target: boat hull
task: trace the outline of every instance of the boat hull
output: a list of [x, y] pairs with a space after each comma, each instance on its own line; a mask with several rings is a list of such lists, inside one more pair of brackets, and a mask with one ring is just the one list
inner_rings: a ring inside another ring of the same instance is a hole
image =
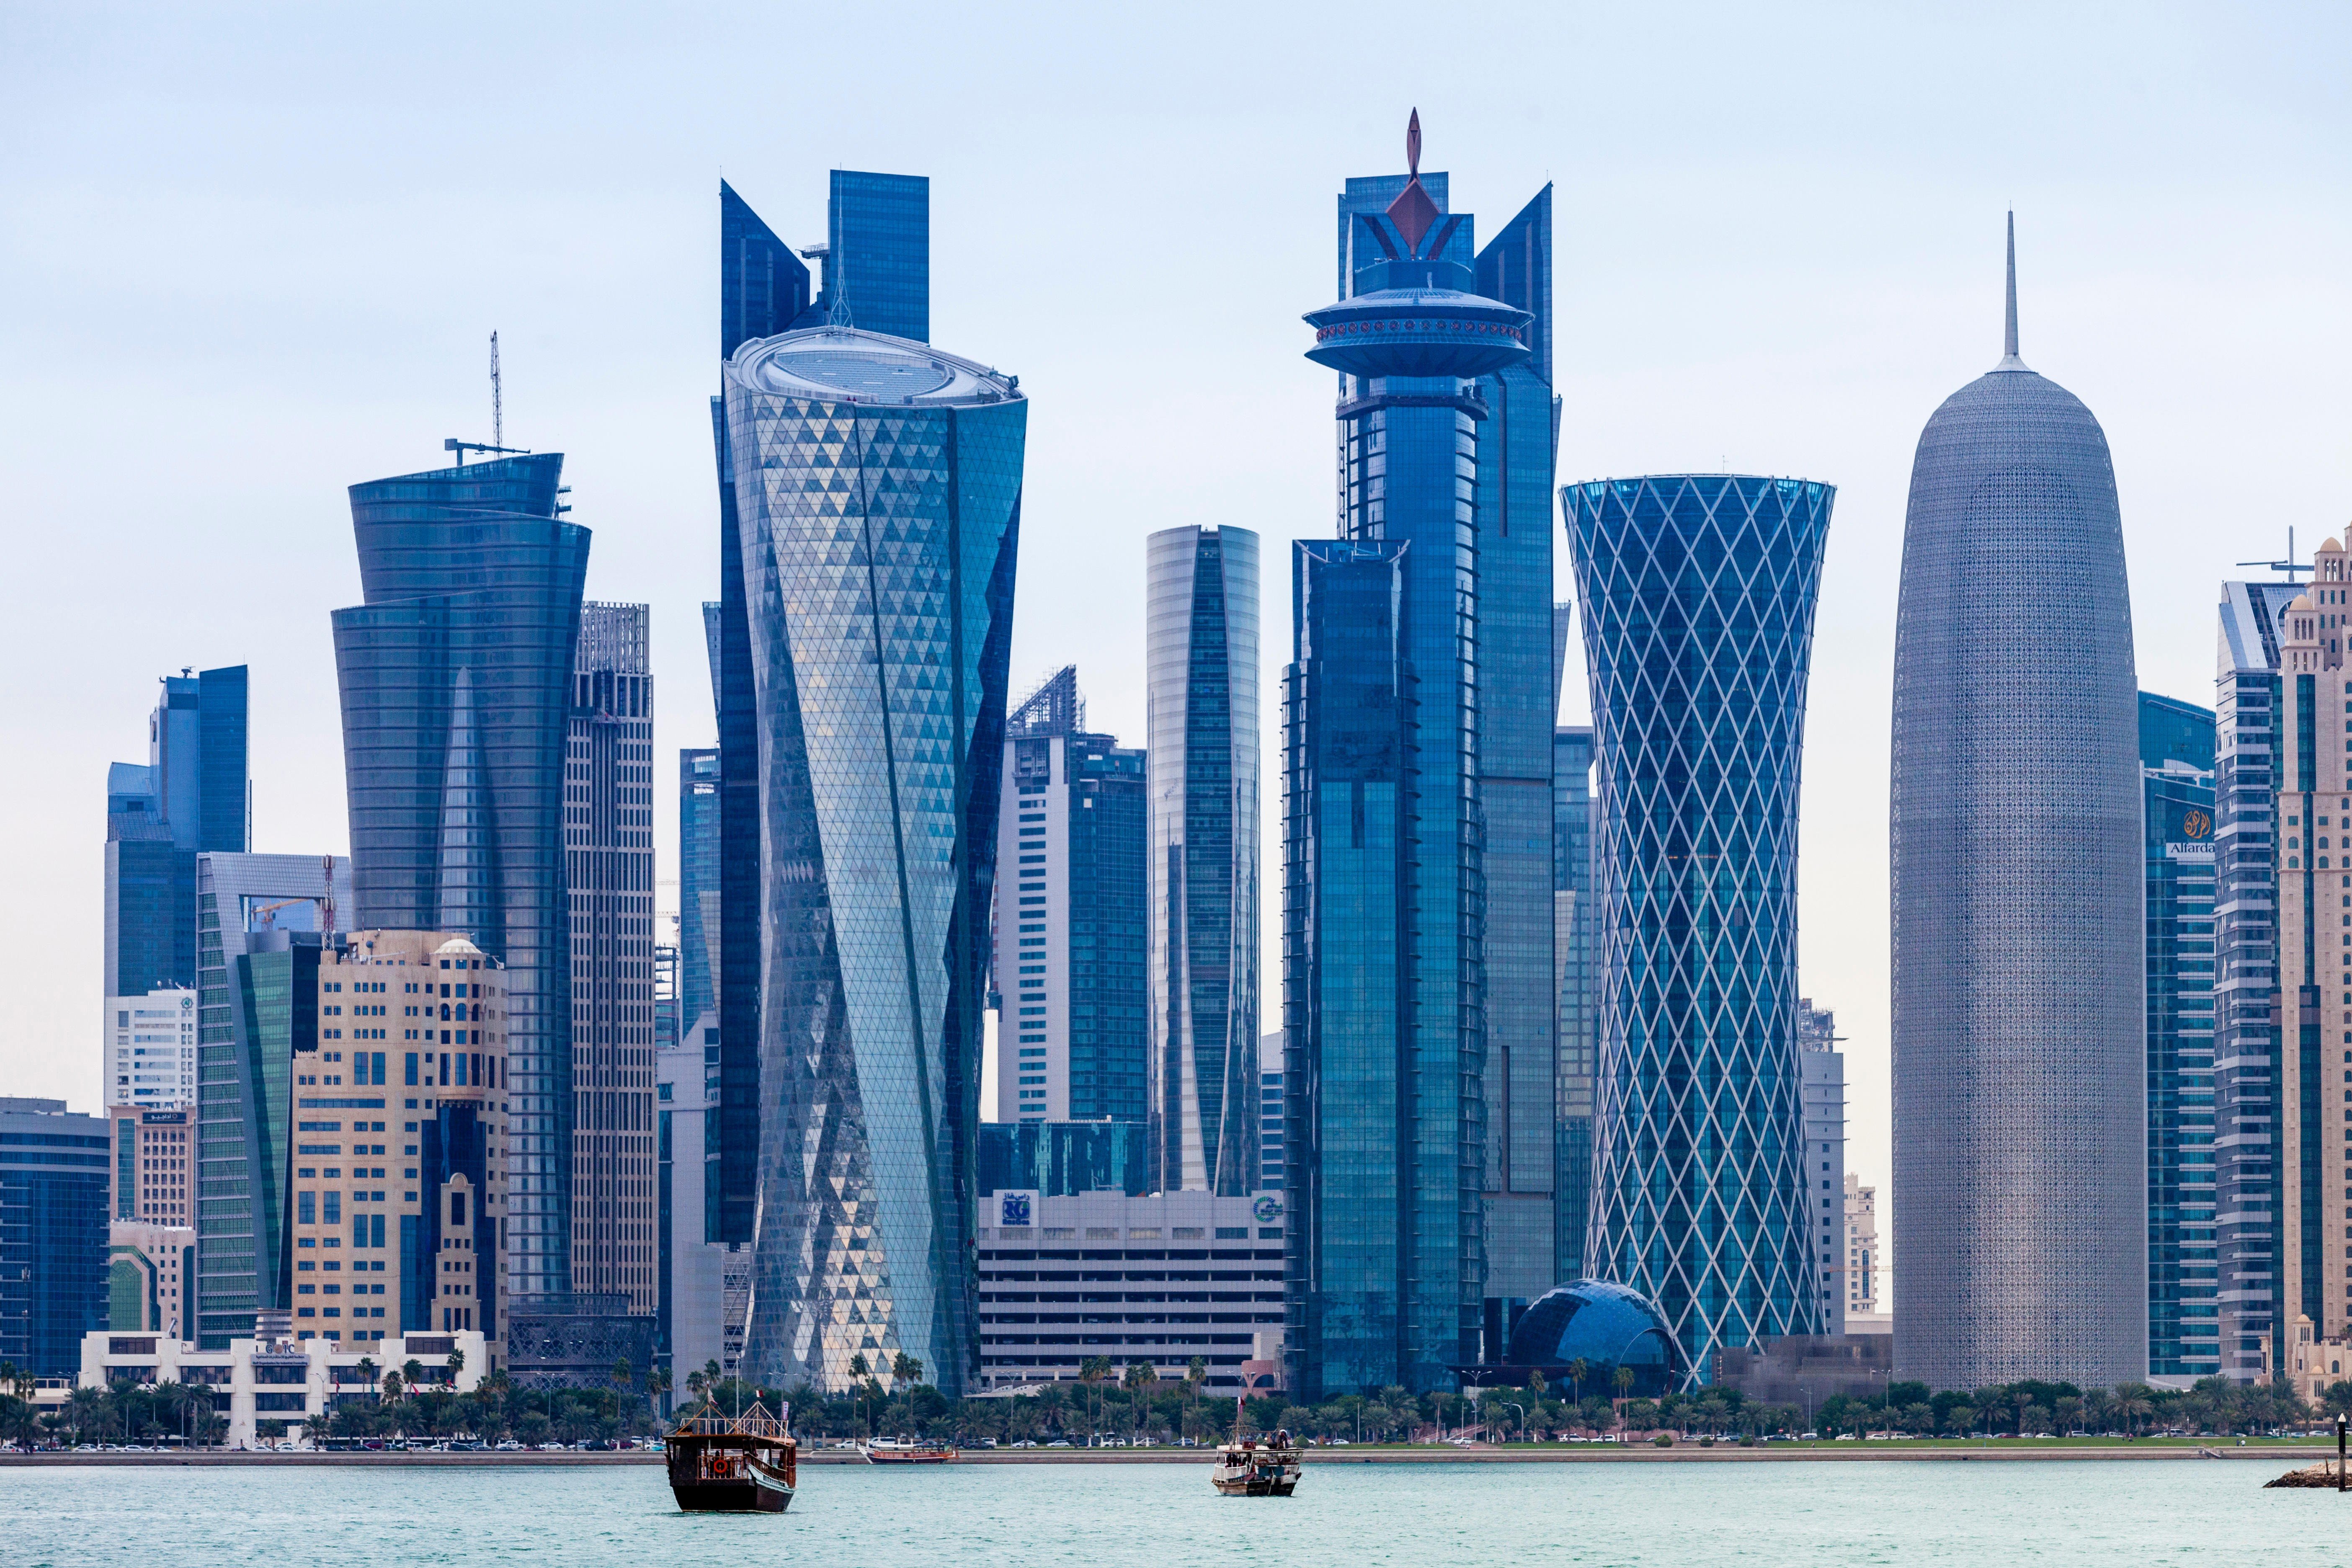
[[767, 1447], [748, 1447], [704, 1438], [673, 1439], [669, 1447], [667, 1469], [674, 1497], [682, 1511], [729, 1511], [784, 1512], [795, 1493], [795, 1457], [791, 1450]]
[[1220, 1495], [1257, 1497], [1262, 1496], [1288, 1497], [1293, 1495], [1299, 1479], [1295, 1473], [1276, 1479], [1264, 1477], [1213, 1478], [1213, 1483]]
[[673, 1482], [673, 1494], [681, 1511], [751, 1511], [782, 1513], [788, 1509], [793, 1495], [792, 1491], [747, 1480]]

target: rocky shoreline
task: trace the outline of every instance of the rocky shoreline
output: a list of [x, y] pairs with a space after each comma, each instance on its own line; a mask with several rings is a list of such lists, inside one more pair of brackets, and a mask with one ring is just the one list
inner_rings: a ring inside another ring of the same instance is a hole
[[2324, 1463], [2308, 1466], [2291, 1471], [2265, 1484], [2265, 1489], [2284, 1488], [2338, 1490], [2340, 1479], [2337, 1462], [2332, 1458]]

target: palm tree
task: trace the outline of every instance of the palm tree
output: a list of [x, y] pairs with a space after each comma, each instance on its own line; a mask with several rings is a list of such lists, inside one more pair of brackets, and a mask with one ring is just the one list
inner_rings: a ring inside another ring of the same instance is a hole
[[454, 1389], [465, 1364], [465, 1356], [463, 1352], [453, 1348], [447, 1355], [446, 1364], [448, 1374], [448, 1384]]
[[385, 1372], [381, 1380], [384, 1401], [396, 1403], [403, 1395], [404, 1385], [404, 1374], [398, 1370]]
[[1630, 1396], [1631, 1390], [1635, 1380], [1633, 1370], [1631, 1366], [1621, 1364], [1614, 1370], [1613, 1380], [1618, 1400], [1622, 1401]]
[[1591, 1365], [1585, 1358], [1580, 1356], [1570, 1362], [1567, 1369], [1571, 1381], [1571, 1402], [1580, 1400], [1580, 1381], [1591, 1373]]
[[1129, 1363], [1126, 1367], [1121, 1384], [1129, 1394], [1139, 1437], [1143, 1435], [1143, 1427], [1149, 1413], [1147, 1400], [1160, 1382], [1155, 1367], [1148, 1363]]
[[657, 1366], [648, 1374], [647, 1390], [649, 1397], [664, 1400], [664, 1415], [667, 1415], [666, 1395], [669, 1393], [672, 1384], [667, 1369]]
[[[1108, 1357], [1097, 1355], [1087, 1358], [1083, 1362], [1079, 1380], [1091, 1391], [1111, 1374], [1111, 1364]], [[1099, 1424], [1098, 1414], [1090, 1414], [1088, 1444], [1092, 1446], [1095, 1429]]]
[[404, 1381], [408, 1387], [414, 1389], [424, 1382], [425, 1374], [423, 1363], [418, 1359], [412, 1357], [404, 1363], [401, 1371]]
[[353, 1371], [360, 1381], [373, 1388], [378, 1382], [379, 1369], [372, 1357], [363, 1356], [356, 1364]]
[[895, 1391], [921, 1382], [924, 1367], [919, 1358], [901, 1351], [894, 1353], [890, 1371]]

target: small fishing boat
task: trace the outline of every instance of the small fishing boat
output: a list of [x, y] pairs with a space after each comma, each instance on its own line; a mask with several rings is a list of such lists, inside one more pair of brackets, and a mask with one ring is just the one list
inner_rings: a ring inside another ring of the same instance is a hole
[[869, 1463], [879, 1465], [925, 1465], [942, 1464], [958, 1458], [958, 1450], [947, 1446], [919, 1442], [873, 1440], [861, 1445], [861, 1450]]
[[785, 1511], [794, 1497], [797, 1446], [789, 1429], [789, 1405], [781, 1416], [771, 1416], [759, 1402], [740, 1415], [730, 1416], [708, 1400], [699, 1407], [680, 1417], [666, 1441], [668, 1477], [679, 1509], [688, 1511]]
[[1244, 1401], [1237, 1395], [1234, 1436], [1222, 1447], [1211, 1478], [1215, 1489], [1223, 1496], [1292, 1496], [1304, 1472], [1298, 1451], [1286, 1429], [1278, 1430], [1265, 1440], [1244, 1438], [1241, 1434]]

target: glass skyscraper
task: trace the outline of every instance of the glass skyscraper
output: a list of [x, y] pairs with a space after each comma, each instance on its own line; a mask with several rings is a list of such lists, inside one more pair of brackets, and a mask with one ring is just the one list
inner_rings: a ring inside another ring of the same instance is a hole
[[334, 612], [357, 910], [345, 927], [462, 932], [506, 967], [511, 1171], [508, 1258], [516, 1297], [568, 1291], [572, 1184], [572, 981], [564, 808], [566, 750], [590, 531], [563, 519], [561, 454], [520, 456], [359, 484], [350, 489], [364, 605]]
[[[1447, 177], [1420, 174], [1416, 116], [1404, 175], [1349, 179], [1338, 201], [1339, 302], [1310, 313], [1313, 361], [1339, 373], [1339, 550], [1302, 544], [1294, 554], [1294, 659], [1286, 674], [1285, 992], [1291, 1386], [1309, 1396], [1392, 1384], [1434, 1389], [1475, 1359], [1490, 1271], [1489, 1232], [1511, 1255], [1498, 1279], [1550, 1280], [1554, 1098], [1549, 694], [1550, 408], [1539, 319], [1549, 311], [1549, 202], [1540, 195], [1486, 255], [1475, 252], [1469, 216], [1446, 212]], [[1500, 994], [1490, 973], [1489, 847], [1517, 903], [1501, 916]], [[1492, 841], [1484, 785], [1493, 776], [1506, 831]], [[1490, 1061], [1490, 1005], [1502, 1006], [1504, 1052]], [[1367, 877], [1383, 884], [1359, 905], [1337, 890]], [[1501, 696], [1491, 688], [1515, 672], [1533, 689]], [[1345, 627], [1332, 618], [1342, 601], [1368, 620]], [[1343, 737], [1362, 730], [1371, 752], [1351, 756]], [[1517, 1107], [1510, 1097], [1540, 1082], [1540, 1104]], [[1498, 715], [1490, 747], [1481, 731], [1489, 703]]]
[[1598, 790], [1593, 901], [1599, 971], [1598, 1067], [1586, 1273], [1631, 1287], [1658, 1304], [1698, 1378], [1710, 1376], [1717, 1350], [1821, 1330], [1820, 1252], [1811, 1232], [1797, 1026], [1796, 899], [1801, 745], [1813, 616], [1834, 488], [1796, 479], [1682, 474], [1589, 482], [1564, 489], [1592, 696]]
[[1916, 452], [1907, 511], [1894, 680], [1891, 816], [1894, 1207], [1902, 1236], [1893, 1305], [1896, 1373], [1967, 1390], [2031, 1377], [2108, 1386], [2147, 1373], [2146, 1099], [2130, 1091], [2146, 1072], [2140, 812], [2133, 642], [2120, 518], [2108, 444], [2089, 409], [2019, 358], [2012, 242], [2005, 352], [1996, 366], [1948, 397], [1927, 420]]
[[2215, 1152], [2215, 970], [2214, 716], [2211, 711], [2142, 691], [2138, 697], [2146, 878], [2146, 930], [2149, 1370], [2152, 1375], [2196, 1378], [2221, 1373]]
[[63, 1100], [0, 1096], [0, 1358], [28, 1376], [79, 1377], [84, 1334], [109, 1327], [108, 1123], [101, 1118], [68, 1112]]
[[150, 752], [147, 764], [112, 763], [108, 775], [105, 867], [105, 992], [110, 995], [135, 995], [167, 986], [194, 987], [196, 969], [195, 856], [205, 851], [240, 852], [249, 847], [248, 702], [247, 668], [239, 666], [163, 678], [163, 693], [150, 719]]
[[679, 1037], [707, 1014], [715, 1012], [720, 922], [719, 786], [719, 757], [717, 748], [686, 748], [679, 752], [679, 938], [677, 997]]
[[1154, 1188], [1247, 1195], [1257, 1187], [1259, 895], [1259, 540], [1252, 531], [1212, 526], [1161, 530], [1146, 539], [1147, 750], [1150, 757], [1150, 1117]]
[[570, 1233], [572, 1289], [626, 1295], [635, 1312], [656, 1307], [653, 1101], [656, 1067], [653, 805], [654, 683], [649, 666], [649, 605], [589, 603], [582, 608], [568, 728], [564, 812], [572, 989], [572, 1222]]
[[997, 1121], [1144, 1121], [1147, 1080], [1146, 758], [1142, 750], [1118, 747], [1115, 736], [1087, 732], [1074, 665], [1049, 678], [1013, 711], [1006, 721], [997, 861], [1006, 871], [996, 885], [994, 969], [1000, 1010]]
[[[960, 1394], [977, 1368], [972, 1189], [1026, 405], [1013, 379], [935, 348], [831, 325], [745, 343], [725, 367], [725, 419], [735, 483], [735, 551], [758, 739], [761, 960], [754, 1103], [759, 1118], [752, 1304], [745, 1355], [754, 1376], [774, 1386], [807, 1377], [833, 1389], [850, 1385], [849, 1360], [912, 1352], [942, 1393]], [[737, 1048], [722, 1015], [722, 1057]]]
[[1553, 870], [1554, 955], [1558, 977], [1558, 1069], [1555, 1135], [1556, 1270], [1566, 1282], [1591, 1276], [1585, 1262], [1592, 1145], [1597, 1022], [1591, 776], [1594, 757], [1594, 735], [1591, 726], [1560, 726], [1554, 731]]

